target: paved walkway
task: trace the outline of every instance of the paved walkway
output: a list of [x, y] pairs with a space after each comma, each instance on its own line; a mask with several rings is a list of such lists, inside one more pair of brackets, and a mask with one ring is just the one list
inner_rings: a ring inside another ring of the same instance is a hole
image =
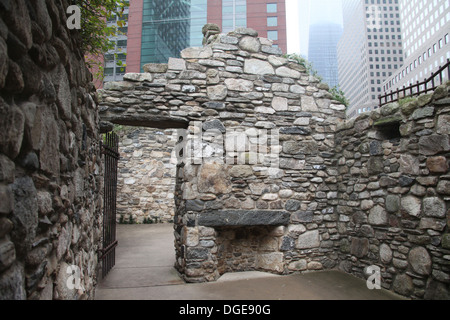
[[156, 225], [117, 225], [117, 236], [119, 244], [116, 250], [116, 265], [104, 279], [100, 281], [96, 291], [95, 300], [395, 300], [401, 297], [385, 290], [368, 290], [365, 281], [338, 271], [331, 271], [310, 273], [299, 275], [280, 276], [259, 272], [249, 272], [224, 274], [217, 282], [194, 284], [186, 284], [178, 275], [173, 267], [175, 260], [173, 226], [168, 224]]

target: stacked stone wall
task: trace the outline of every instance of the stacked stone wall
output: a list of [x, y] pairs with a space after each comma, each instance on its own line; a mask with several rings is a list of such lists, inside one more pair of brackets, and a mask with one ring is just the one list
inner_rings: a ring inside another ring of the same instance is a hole
[[122, 223], [171, 223], [174, 219], [175, 205], [174, 196], [177, 158], [174, 151], [177, 137], [177, 130], [162, 130], [147, 128], [137, 128], [127, 127], [118, 132], [120, 141], [119, 147], [120, 157], [118, 168], [117, 222]]
[[[95, 87], [91, 84], [92, 76], [86, 67], [77, 32], [70, 32], [66, 26], [68, 1], [38, 0], [0, 1], [0, 239], [0, 299], [93, 299], [97, 277], [98, 253], [101, 230], [101, 168]], [[67, 284], [72, 272], [75, 278], [73, 288]]]
[[146, 74], [126, 74], [125, 81], [107, 84], [102, 92], [101, 115], [104, 120], [120, 124], [139, 125], [160, 128], [180, 128], [174, 152], [178, 159], [175, 188], [175, 232], [176, 268], [188, 282], [214, 281], [225, 272], [260, 270], [283, 274], [316, 270], [339, 269], [365, 279], [379, 268], [381, 286], [411, 298], [448, 298], [449, 290], [448, 206], [449, 182], [449, 85], [439, 87], [434, 94], [392, 104], [352, 120], [345, 121], [345, 107], [334, 101], [326, 86], [310, 76], [302, 65], [282, 57], [280, 51], [250, 29], [239, 29], [229, 34], [216, 34], [207, 40], [204, 48], [189, 48], [181, 51], [181, 59], [170, 59], [169, 64], [152, 64], [145, 66]]
[[450, 212], [449, 208], [450, 178], [448, 173], [450, 149], [450, 113], [449, 84], [438, 88], [434, 93], [390, 104], [375, 111], [348, 121], [339, 128], [336, 137], [336, 150], [338, 157], [338, 180], [339, 202], [336, 208], [340, 238], [339, 253], [340, 266], [344, 271], [368, 278], [367, 268], [374, 265], [380, 268], [382, 286], [407, 297], [433, 299], [450, 299], [450, 247], [449, 242]]
[[337, 174], [334, 152], [334, 137], [338, 122], [343, 121], [345, 107], [334, 101], [326, 86], [308, 74], [305, 67], [281, 56], [281, 51], [251, 29], [239, 29], [232, 33], [215, 35], [204, 48], [188, 48], [181, 52], [181, 59], [170, 59], [168, 64], [152, 64], [145, 66], [146, 74], [125, 74], [125, 81], [106, 84], [102, 92], [101, 115], [103, 120], [119, 124], [182, 128], [175, 150], [179, 157], [175, 195], [175, 224], [177, 267], [188, 282], [215, 280], [226, 271], [265, 270], [281, 274], [290, 272], [330, 268], [337, 265], [337, 255], [333, 255], [333, 241], [338, 239], [337, 224], [333, 206], [337, 204]]

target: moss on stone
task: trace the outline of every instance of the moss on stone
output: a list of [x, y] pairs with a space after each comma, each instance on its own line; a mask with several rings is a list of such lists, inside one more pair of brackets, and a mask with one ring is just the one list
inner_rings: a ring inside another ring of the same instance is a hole
[[374, 125], [375, 127], [388, 126], [394, 124], [398, 124], [403, 119], [399, 116], [397, 115], [393, 115], [395, 116], [385, 117], [380, 119], [375, 122]]

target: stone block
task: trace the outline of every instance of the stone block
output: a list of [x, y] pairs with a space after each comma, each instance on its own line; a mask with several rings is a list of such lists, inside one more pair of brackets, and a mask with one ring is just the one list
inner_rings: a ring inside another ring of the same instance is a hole
[[223, 100], [227, 97], [228, 91], [226, 86], [222, 85], [219, 85], [215, 86], [211, 86], [207, 88], [207, 94], [209, 99], [215, 101], [219, 101]]
[[249, 92], [253, 90], [254, 86], [252, 81], [241, 79], [234, 79], [230, 78], [232, 79], [227, 79], [224, 81], [226, 86], [228, 90], [242, 92]]
[[437, 231], [442, 231], [445, 229], [446, 225], [446, 224], [442, 219], [428, 218], [421, 218], [420, 221], [419, 225], [419, 229], [429, 229]]
[[447, 234], [443, 234], [441, 244], [442, 242], [442, 247], [445, 249], [450, 249], [450, 233], [445, 233]]
[[151, 74], [147, 73], [128, 73], [124, 75], [123, 79], [126, 80], [138, 82], [146, 81], [150, 82], [153, 80], [153, 76]]
[[258, 254], [256, 258], [256, 268], [259, 269], [267, 270], [280, 273], [285, 270], [284, 269], [284, 258], [283, 253], [277, 252], [273, 252], [275, 253], [266, 253]]
[[249, 74], [260, 75], [264, 75], [268, 74], [271, 75], [275, 74], [274, 68], [273, 67], [269, 62], [257, 59], [247, 59], [244, 64], [244, 72]]
[[301, 99], [301, 103], [302, 111], [305, 112], [315, 112], [319, 111], [316, 103], [314, 98], [310, 96], [302, 96]]
[[388, 195], [386, 198], [386, 200], [385, 207], [388, 212], [393, 213], [397, 212], [399, 210], [400, 206], [400, 198], [397, 196], [392, 195]]
[[411, 266], [413, 270], [417, 273], [421, 275], [427, 275], [431, 274], [431, 270], [432, 264], [431, 258], [428, 252], [425, 248], [421, 247], [416, 247], [409, 252], [408, 259]]
[[436, 126], [438, 135], [439, 134], [446, 135], [449, 135], [450, 133], [450, 115], [446, 114], [444, 114], [439, 116], [438, 121]]
[[181, 51], [181, 57], [185, 59], [205, 59], [209, 58], [213, 56], [213, 52], [211, 47], [207, 46], [205, 47], [197, 47], [187, 48]]
[[388, 218], [387, 213], [384, 208], [378, 205], [371, 209], [368, 218], [369, 225], [370, 224], [378, 226], [381, 225], [386, 225], [388, 222]]
[[7, 300], [25, 300], [27, 297], [25, 289], [25, 277], [23, 268], [19, 264], [15, 264], [4, 272], [0, 278], [0, 291], [2, 294], [2, 299]]
[[14, 105], [7, 105], [0, 97], [0, 126], [2, 129], [0, 132], [0, 151], [7, 155], [11, 159], [15, 159], [18, 155], [20, 151], [24, 134], [25, 122], [25, 117], [21, 109]]
[[227, 174], [227, 171], [223, 165], [216, 163], [205, 163], [200, 167], [198, 177], [198, 191], [204, 193], [222, 194], [226, 194], [231, 192], [231, 183], [230, 179]]
[[143, 67], [144, 72], [149, 73], [166, 73], [168, 70], [168, 64], [156, 63], [148, 63], [150, 64], [145, 64]]
[[305, 160], [300, 160], [285, 158], [281, 158], [280, 161], [280, 167], [281, 169], [300, 170], [304, 169], [306, 162]]
[[187, 69], [186, 68], [186, 61], [183, 59], [174, 58], [170, 57], [168, 63], [168, 69], [171, 70], [175, 70], [179, 71]]
[[440, 180], [437, 186], [437, 189], [436, 189], [439, 194], [450, 195], [450, 181], [448, 180]]
[[288, 78], [299, 79], [301, 78], [301, 73], [297, 71], [290, 68], [286, 67], [283, 66], [276, 69], [275, 74], [280, 77], [284, 77]]
[[239, 42], [239, 47], [243, 50], [247, 51], [248, 52], [259, 52], [261, 45], [258, 38], [247, 36], [245, 37], [243, 37]]
[[408, 297], [409, 296], [413, 293], [414, 289], [414, 284], [412, 280], [408, 275], [404, 274], [398, 274], [395, 278], [392, 287], [393, 290], [401, 295]]
[[220, 210], [216, 211], [201, 212], [198, 217], [198, 225], [202, 226], [211, 227], [234, 226], [275, 226], [288, 225], [290, 214], [285, 211], [251, 210]]
[[288, 101], [286, 98], [278, 97], [274, 97], [272, 101], [272, 108], [277, 111], [287, 111], [288, 109]]
[[291, 217], [292, 222], [295, 223], [309, 223], [313, 222], [314, 218], [314, 213], [311, 211], [298, 211], [294, 213], [293, 213]]
[[413, 156], [409, 155], [401, 155], [398, 161], [400, 165], [400, 172], [411, 175], [419, 175], [419, 162], [417, 158]]
[[401, 199], [401, 210], [406, 213], [412, 216], [417, 217], [420, 215], [421, 211], [421, 203], [420, 199], [413, 196], [406, 196]]
[[299, 249], [307, 249], [318, 248], [320, 245], [320, 238], [319, 231], [317, 230], [312, 230], [314, 231], [309, 231], [302, 234], [298, 237], [296, 244], [296, 248]]
[[32, 242], [34, 241], [38, 224], [38, 212], [37, 193], [33, 181], [30, 177], [20, 177], [22, 178], [17, 178], [12, 186], [12, 190], [14, 194], [14, 212], [10, 220], [14, 223], [15, 229], [11, 232], [12, 238], [18, 246], [16, 250], [23, 252], [31, 248]]
[[0, 243], [0, 272], [1, 272], [10, 267], [14, 262], [16, 258], [15, 249], [15, 248], [14, 244], [10, 241], [3, 241], [1, 242]]
[[427, 216], [434, 217], [438, 217], [442, 218], [445, 217], [446, 213], [446, 206], [444, 201], [437, 197], [429, 197], [423, 199], [423, 210], [422, 208], [423, 213]]
[[359, 258], [363, 258], [364, 257], [368, 254], [369, 246], [369, 240], [366, 238], [359, 238], [353, 237], [352, 240], [350, 249], [350, 253], [355, 256]]
[[380, 247], [380, 256], [381, 262], [385, 264], [389, 264], [392, 260], [393, 256], [393, 253], [389, 245], [385, 244], [381, 244]]
[[449, 167], [448, 168], [447, 160], [445, 157], [441, 156], [437, 157], [431, 157], [427, 158], [427, 167], [431, 173], [445, 173], [447, 172]]
[[419, 150], [421, 154], [426, 155], [435, 155], [441, 152], [446, 152], [450, 150], [450, 138], [448, 135], [444, 135], [432, 134], [434, 135], [425, 136], [421, 137], [419, 141]]

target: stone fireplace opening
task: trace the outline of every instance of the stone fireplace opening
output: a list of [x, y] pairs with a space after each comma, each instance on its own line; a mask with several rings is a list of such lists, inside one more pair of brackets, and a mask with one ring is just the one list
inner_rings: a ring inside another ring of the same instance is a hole
[[248, 226], [246, 227], [220, 227], [216, 228], [217, 236], [217, 257], [218, 261], [217, 266], [220, 275], [230, 272], [255, 271], [265, 271], [279, 273], [284, 272], [283, 261], [283, 253], [279, 252], [279, 248], [282, 242], [282, 237], [284, 233], [284, 226]]

